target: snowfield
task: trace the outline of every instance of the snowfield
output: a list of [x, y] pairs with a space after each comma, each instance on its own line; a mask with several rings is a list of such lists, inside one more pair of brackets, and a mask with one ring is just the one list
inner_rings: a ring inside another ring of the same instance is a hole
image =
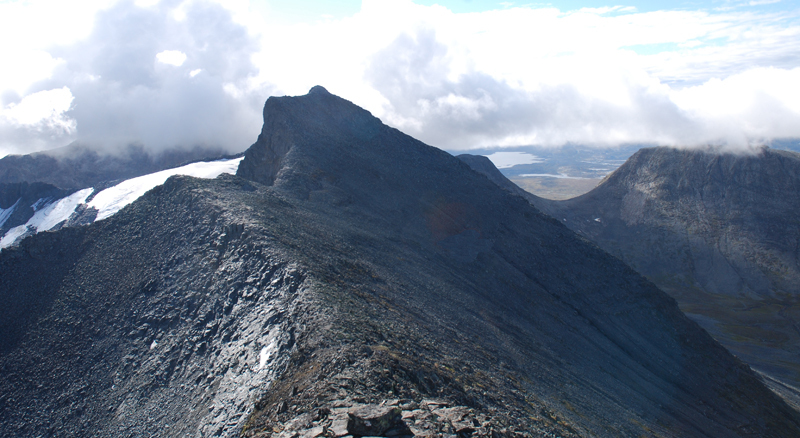
[[63, 221], [67, 221], [79, 204], [83, 204], [92, 192], [93, 188], [87, 188], [74, 193], [71, 195], [48, 205], [44, 208], [36, 212], [26, 225], [34, 227], [39, 231], [46, 231], [51, 229]]
[[[81, 205], [97, 210], [95, 221], [106, 219], [134, 201], [153, 188], [162, 184], [170, 177], [176, 175], [184, 175], [208, 179], [215, 178], [224, 173], [235, 174], [241, 158], [222, 160], [210, 162], [199, 162], [130, 179], [103, 190], [96, 194], [87, 204], [86, 201], [94, 191], [92, 187], [80, 190], [67, 197], [58, 200], [40, 199], [30, 206], [35, 212], [28, 222], [8, 230], [0, 240], [0, 249], [15, 245], [25, 236], [52, 229], [61, 224], [67, 222]], [[0, 227], [10, 217], [14, 210], [19, 207], [18, 202], [7, 209], [0, 209]]]
[[235, 174], [241, 158], [236, 159], [194, 163], [177, 168], [162, 171], [130, 179], [99, 192], [89, 203], [87, 207], [98, 209], [97, 220], [102, 220], [111, 216], [140, 197], [149, 190], [164, 183], [170, 177], [176, 175], [186, 175], [201, 178], [212, 179], [224, 173]]
[[15, 210], [19, 203], [21, 199], [18, 199], [16, 203], [15, 203], [11, 206], [9, 208], [5, 209], [0, 208], [0, 227], [4, 226], [3, 225]]

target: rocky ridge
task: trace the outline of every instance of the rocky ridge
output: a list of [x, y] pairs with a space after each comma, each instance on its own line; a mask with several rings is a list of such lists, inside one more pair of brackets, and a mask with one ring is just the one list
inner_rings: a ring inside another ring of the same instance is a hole
[[265, 123], [258, 140], [247, 152], [237, 175], [208, 180], [175, 176], [108, 219], [88, 226], [35, 235], [0, 255], [0, 290], [5, 291], [0, 327], [7, 334], [0, 345], [0, 428], [6, 436], [332, 436], [390, 436], [642, 436], [796, 436], [800, 430], [799, 415], [763, 386], [761, 379], [682, 314], [674, 301], [634, 271], [518, 197], [510, 195], [454, 157], [402, 134], [353, 104], [316, 86], [307, 96], [270, 98], [264, 108]]

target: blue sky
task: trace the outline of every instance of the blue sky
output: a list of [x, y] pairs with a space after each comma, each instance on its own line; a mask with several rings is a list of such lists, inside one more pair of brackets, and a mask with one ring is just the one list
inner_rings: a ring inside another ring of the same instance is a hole
[[88, 0], [78, 3], [53, 0], [0, 0], [0, 155], [56, 148], [77, 139], [106, 148], [137, 141], [154, 150], [208, 144], [240, 151], [252, 143], [261, 127], [261, 107], [270, 95], [298, 95], [317, 84], [360, 105], [390, 124], [428, 143], [450, 150], [525, 145], [559, 146], [570, 142], [600, 147], [639, 143], [691, 146], [711, 144], [739, 148], [800, 135], [800, 10], [794, 1], [625, 2], [577, 1], [534, 3], [483, 1], [373, 0], [332, 2], [315, 0], [276, 2], [257, 0]]
[[[416, 4], [429, 6], [441, 5], [456, 13], [470, 13], [517, 7], [526, 7], [541, 8], [554, 7], [564, 11], [576, 10], [584, 8], [601, 8], [620, 5], [634, 8], [639, 12], [649, 12], [661, 10], [688, 10], [723, 11], [736, 9], [772, 12], [785, 12], [798, 9], [795, 2], [783, 0], [739, 1], [718, 0], [704, 1], [636, 1], [614, 2], [598, 0], [578, 0], [543, 2], [520, 2], [485, 0], [444, 0], [440, 1], [420, 0]], [[261, 11], [273, 10], [284, 19], [291, 19], [301, 21], [313, 21], [326, 15], [336, 18], [343, 18], [354, 14], [361, 9], [361, 0], [343, 0], [334, 2], [322, 0], [297, 0], [293, 1], [266, 1], [256, 2]]]

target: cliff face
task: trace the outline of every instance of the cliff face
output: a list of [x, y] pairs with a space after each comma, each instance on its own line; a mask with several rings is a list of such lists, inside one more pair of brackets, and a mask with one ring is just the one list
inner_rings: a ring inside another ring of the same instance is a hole
[[[239, 176], [268, 185], [272, 185], [281, 172], [289, 179], [303, 179], [309, 168], [315, 168], [317, 162], [336, 157], [329, 156], [334, 149], [328, 145], [339, 145], [351, 141], [372, 143], [383, 128], [388, 128], [367, 111], [331, 94], [321, 86], [316, 86], [310, 90], [307, 96], [294, 97], [272, 98], [267, 101], [264, 108], [264, 125], [256, 143], [245, 152], [246, 159], [240, 164]], [[303, 150], [309, 157], [300, 156], [296, 157], [289, 152]]]
[[[457, 159], [386, 126], [353, 104], [316, 87], [307, 96], [271, 98], [265, 106], [265, 128], [242, 162], [238, 174], [207, 181], [175, 176], [111, 218], [90, 226], [37, 235], [0, 254], [0, 290], [7, 291], [0, 327], [10, 335], [0, 349], [3, 434], [48, 435], [273, 436], [459, 434], [466, 436], [626, 436], [796, 436], [800, 430], [797, 414], [765, 388], [757, 376], [682, 314], [674, 301], [642, 277], [516, 196], [510, 195]], [[378, 430], [362, 421], [368, 418], [386, 426]]]
[[800, 316], [797, 297], [800, 292], [800, 191], [800, 154], [766, 148], [749, 155], [723, 154], [707, 151], [653, 148], [641, 150], [590, 193], [571, 200], [556, 202], [540, 200], [536, 204], [571, 228], [620, 258], [675, 297], [683, 308], [734, 352], [757, 368], [798, 385], [800, 381], [800, 335], [796, 329], [796, 322]]
[[666, 275], [667, 269], [693, 274], [697, 285], [710, 292], [732, 295], [769, 295], [779, 292], [800, 293], [800, 265], [797, 258], [800, 245], [800, 225], [797, 220], [800, 197], [795, 195], [800, 187], [800, 155], [793, 152], [764, 149], [753, 155], [737, 155], [658, 148], [642, 150], [590, 194], [562, 203], [558, 211], [570, 210], [586, 218], [592, 214], [601, 221], [584, 221], [574, 227], [602, 241], [614, 233], [592, 230], [607, 229], [617, 222], [628, 228], [666, 229], [684, 237], [682, 244], [693, 247], [688, 257], [668, 261], [675, 264], [674, 269], [666, 268], [664, 260], [650, 266], [635, 266], [648, 276]]

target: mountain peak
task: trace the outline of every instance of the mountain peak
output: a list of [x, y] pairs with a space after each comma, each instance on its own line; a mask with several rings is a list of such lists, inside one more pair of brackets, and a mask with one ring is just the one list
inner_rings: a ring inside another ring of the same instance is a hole
[[367, 111], [344, 99], [329, 93], [326, 89], [320, 86], [315, 86], [304, 96], [269, 97], [263, 110], [264, 124], [258, 139], [247, 151], [237, 174], [245, 178], [268, 185], [272, 185], [282, 169], [289, 167], [294, 169], [307, 167], [292, 160], [292, 156], [301, 151], [306, 157], [318, 155], [309, 151], [341, 144], [360, 142], [371, 139], [385, 126]]
[[331, 94], [325, 88], [319, 85], [316, 85], [310, 89], [308, 93], [309, 95], [318, 94]]

